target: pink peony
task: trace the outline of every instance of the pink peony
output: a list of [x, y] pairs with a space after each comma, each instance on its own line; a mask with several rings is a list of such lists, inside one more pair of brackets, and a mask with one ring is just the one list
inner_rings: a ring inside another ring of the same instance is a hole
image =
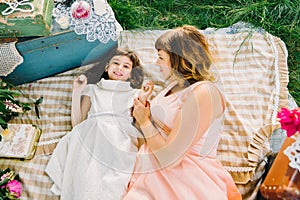
[[280, 112], [279, 111], [277, 116], [280, 120], [281, 128], [285, 130], [286, 130], [288, 138], [289, 137], [290, 137], [296, 133], [297, 131], [300, 132], [300, 108], [294, 109], [295, 110], [290, 110], [286, 108], [282, 108]]
[[90, 17], [91, 13], [91, 7], [87, 2], [83, 1], [78, 1], [80, 2], [74, 2], [71, 7], [71, 13], [73, 18], [76, 19], [86, 19]]
[[15, 198], [19, 198], [22, 192], [22, 187], [20, 182], [16, 180], [12, 180], [8, 182], [6, 186], [10, 193], [9, 195], [15, 197]]

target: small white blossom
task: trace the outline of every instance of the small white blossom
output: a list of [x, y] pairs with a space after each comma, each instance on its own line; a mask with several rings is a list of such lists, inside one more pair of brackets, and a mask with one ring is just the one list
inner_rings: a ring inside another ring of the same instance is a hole
[[23, 109], [19, 106], [13, 103], [9, 100], [5, 100], [3, 103], [5, 106], [6, 104], [6, 109], [8, 109], [12, 112], [21, 113], [23, 113]]

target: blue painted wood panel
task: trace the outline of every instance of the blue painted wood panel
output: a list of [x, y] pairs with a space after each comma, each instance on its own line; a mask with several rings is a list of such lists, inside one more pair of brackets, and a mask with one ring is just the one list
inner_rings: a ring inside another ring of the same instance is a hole
[[98, 40], [94, 42], [88, 42], [85, 37], [85, 35], [78, 35], [72, 31], [68, 31], [63, 33], [58, 34], [47, 37], [42, 37], [17, 43], [16, 47], [24, 59], [24, 62], [18, 66], [13, 72], [6, 77], [1, 77], [5, 80], [15, 84], [16, 85], [27, 83], [50, 76], [81, 66], [101, 60], [108, 52], [117, 47], [117, 42], [111, 40], [105, 44], [99, 42]]

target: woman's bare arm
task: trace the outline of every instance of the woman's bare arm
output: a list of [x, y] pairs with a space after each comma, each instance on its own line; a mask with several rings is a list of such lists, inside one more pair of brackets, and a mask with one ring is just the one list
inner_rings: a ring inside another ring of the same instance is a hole
[[[161, 136], [158, 131], [149, 119], [141, 120], [140, 128], [145, 136], [147, 144], [154, 154], [162, 166], [173, 164], [182, 158], [186, 152], [206, 131], [210, 125], [214, 117], [213, 105], [210, 90], [208, 84], [203, 84], [196, 87], [193, 91], [187, 98], [183, 105], [181, 112], [177, 115], [175, 121], [175, 125], [167, 139]], [[150, 112], [145, 115], [150, 115]]]

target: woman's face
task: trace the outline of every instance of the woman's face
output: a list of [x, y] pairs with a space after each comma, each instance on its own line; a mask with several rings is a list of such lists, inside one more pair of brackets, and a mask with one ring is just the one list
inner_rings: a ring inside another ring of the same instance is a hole
[[109, 79], [112, 80], [120, 80], [125, 81], [129, 78], [131, 77], [131, 73], [133, 65], [132, 61], [126, 56], [122, 56], [114, 56], [111, 60], [108, 66], [107, 70]]
[[171, 67], [171, 63], [169, 54], [166, 51], [162, 50], [158, 50], [158, 58], [156, 62], [156, 65], [160, 67], [160, 72], [163, 74], [161, 75], [165, 78], [164, 79], [170, 78], [169, 77], [171, 73], [172, 68]]

